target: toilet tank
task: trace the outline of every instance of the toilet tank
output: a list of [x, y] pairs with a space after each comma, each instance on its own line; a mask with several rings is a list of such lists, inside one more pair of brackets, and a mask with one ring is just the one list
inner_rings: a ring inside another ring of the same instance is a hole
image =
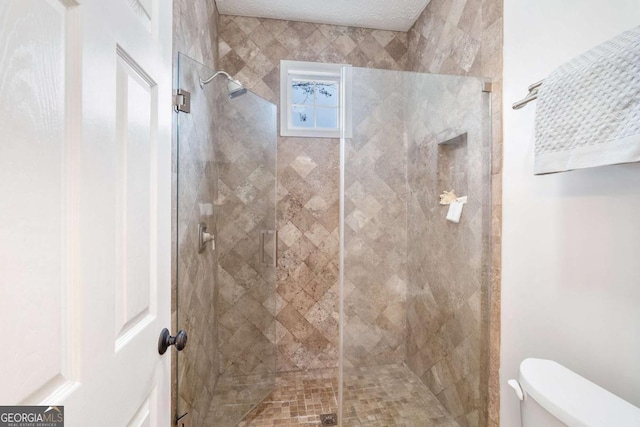
[[[640, 427], [640, 409], [557, 363], [549, 360], [529, 358], [523, 361], [520, 366], [518, 384], [510, 382], [521, 398], [521, 411], [522, 427]], [[517, 390], [519, 384], [521, 391]]]

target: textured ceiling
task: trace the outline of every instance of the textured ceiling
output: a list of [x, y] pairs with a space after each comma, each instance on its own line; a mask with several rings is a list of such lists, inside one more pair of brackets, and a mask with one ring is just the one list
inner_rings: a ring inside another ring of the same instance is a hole
[[406, 31], [411, 27], [430, 0], [216, 0], [220, 14], [256, 17], [329, 24], [361, 27], [387, 30]]

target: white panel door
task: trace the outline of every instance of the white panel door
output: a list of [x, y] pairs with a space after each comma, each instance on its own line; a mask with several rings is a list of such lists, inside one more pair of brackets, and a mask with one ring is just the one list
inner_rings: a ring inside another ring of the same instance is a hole
[[0, 123], [0, 321], [3, 326], [3, 349], [0, 353], [0, 405], [64, 405], [66, 426], [170, 426], [170, 351], [160, 357], [156, 346], [161, 329], [170, 325], [171, 94], [171, 2], [167, 0], [0, 0]]

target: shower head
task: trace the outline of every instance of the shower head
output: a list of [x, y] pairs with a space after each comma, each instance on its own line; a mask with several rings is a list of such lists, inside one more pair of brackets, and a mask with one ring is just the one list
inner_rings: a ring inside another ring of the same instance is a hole
[[240, 96], [246, 93], [247, 89], [243, 87], [243, 85], [238, 81], [239, 80], [229, 79], [227, 86], [229, 99], [232, 99]]
[[227, 87], [229, 100], [240, 96], [246, 93], [247, 91], [239, 81], [234, 79], [226, 72], [221, 70], [216, 72], [208, 78], [204, 80], [201, 78], [199, 79], [200, 85], [203, 88], [207, 84], [211, 82], [216, 76], [220, 75], [224, 75], [228, 80]]

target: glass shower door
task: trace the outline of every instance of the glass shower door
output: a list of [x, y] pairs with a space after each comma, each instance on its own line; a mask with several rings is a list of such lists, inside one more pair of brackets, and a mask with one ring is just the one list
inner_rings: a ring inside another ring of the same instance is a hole
[[[358, 68], [343, 69], [352, 83], [352, 137], [341, 139], [342, 158], [341, 171], [341, 306], [341, 425], [345, 427], [371, 425], [452, 426], [486, 426], [488, 299], [491, 207], [490, 203], [491, 125], [488, 93], [483, 92], [484, 78], [439, 75]], [[440, 193], [453, 190], [458, 197], [466, 197], [461, 218], [456, 223], [447, 219], [448, 206], [440, 205]]]
[[[210, 77], [214, 71], [180, 54], [177, 87], [190, 93], [190, 112], [177, 112], [178, 143], [177, 148], [176, 258], [176, 327], [188, 332], [188, 345], [177, 356], [176, 416], [187, 414], [191, 426], [234, 426], [274, 388], [276, 371], [275, 342], [275, 219], [276, 175], [276, 107], [251, 92], [230, 99], [227, 92], [227, 80], [223, 75], [202, 88], [198, 79]], [[203, 232], [209, 233], [214, 239], [203, 243]]]

